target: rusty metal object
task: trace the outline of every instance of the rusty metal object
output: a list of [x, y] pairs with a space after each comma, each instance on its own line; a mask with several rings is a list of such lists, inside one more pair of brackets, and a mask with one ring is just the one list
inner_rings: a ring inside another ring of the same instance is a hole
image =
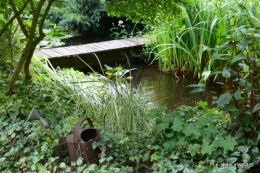
[[44, 126], [44, 127], [49, 129], [52, 130], [52, 127], [47, 123], [45, 119], [42, 118], [39, 114], [36, 109], [33, 108], [30, 113], [28, 119], [28, 121], [37, 120], [39, 120]]
[[[72, 133], [67, 135], [66, 140], [69, 151], [70, 162], [71, 161], [77, 161], [78, 158], [81, 157], [83, 158], [85, 163], [90, 164], [99, 162], [98, 161], [98, 155], [101, 151], [97, 148], [93, 149], [92, 144], [95, 140], [95, 142], [100, 142], [100, 133], [98, 129], [94, 128], [92, 121], [88, 118], [81, 118], [76, 124], [76, 125]], [[87, 128], [80, 129], [80, 125], [85, 121], [83, 120], [87, 120], [90, 126], [91, 127]]]

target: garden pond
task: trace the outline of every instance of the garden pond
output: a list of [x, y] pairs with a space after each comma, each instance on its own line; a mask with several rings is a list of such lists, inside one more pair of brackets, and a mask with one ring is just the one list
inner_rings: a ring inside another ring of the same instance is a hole
[[184, 76], [180, 77], [179, 79], [173, 74], [166, 74], [162, 72], [156, 67], [152, 67], [145, 65], [137, 67], [137, 70], [132, 71], [133, 81], [134, 85], [142, 84], [144, 91], [145, 95], [148, 99], [149, 107], [150, 108], [161, 106], [166, 106], [168, 110], [172, 110], [182, 105], [195, 106], [198, 101], [206, 101], [210, 106], [212, 103], [212, 97], [221, 95], [221, 88], [219, 84], [212, 84], [206, 85], [206, 88], [204, 92], [196, 93], [190, 93], [194, 88], [186, 86], [193, 84], [197, 84], [198, 80]]

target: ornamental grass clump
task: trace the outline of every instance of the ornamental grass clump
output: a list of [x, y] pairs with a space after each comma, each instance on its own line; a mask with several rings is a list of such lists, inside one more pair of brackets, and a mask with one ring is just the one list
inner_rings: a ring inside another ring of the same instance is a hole
[[95, 122], [114, 131], [127, 130], [146, 130], [150, 129], [150, 122], [146, 120], [147, 101], [144, 96], [141, 86], [133, 88], [131, 84], [124, 79], [124, 77], [118, 77], [113, 80], [109, 79], [102, 75], [96, 74], [85, 75], [84, 73], [70, 69], [54, 69], [49, 62], [43, 63], [39, 58], [35, 58], [36, 63], [39, 64], [33, 69], [39, 74], [48, 76], [43, 81], [43, 85], [50, 87], [55, 93], [66, 97], [68, 102], [72, 103], [78, 113], [78, 116], [86, 116], [91, 118]]

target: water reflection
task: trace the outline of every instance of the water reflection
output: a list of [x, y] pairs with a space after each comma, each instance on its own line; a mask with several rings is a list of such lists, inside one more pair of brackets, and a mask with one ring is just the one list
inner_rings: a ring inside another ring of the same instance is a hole
[[173, 110], [173, 109], [182, 105], [187, 105], [192, 106], [196, 105], [198, 101], [206, 101], [211, 104], [213, 95], [217, 95], [220, 93], [219, 87], [214, 86], [207, 86], [205, 92], [199, 93], [190, 93], [194, 88], [185, 87], [191, 84], [196, 84], [199, 82], [191, 78], [180, 78], [179, 80], [173, 75], [166, 74], [161, 72], [156, 68], [144, 66], [141, 66], [138, 71], [133, 72], [134, 82], [136, 86], [141, 83], [144, 87], [145, 93], [149, 101], [149, 108], [157, 107], [160, 105], [166, 106], [168, 110]]

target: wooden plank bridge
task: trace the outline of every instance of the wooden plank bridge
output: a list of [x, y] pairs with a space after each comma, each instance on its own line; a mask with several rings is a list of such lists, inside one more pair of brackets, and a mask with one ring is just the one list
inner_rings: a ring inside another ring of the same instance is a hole
[[136, 54], [140, 54], [147, 38], [128, 38], [126, 39], [114, 40], [88, 44], [72, 46], [53, 48], [45, 48], [34, 51], [34, 56], [43, 56], [47, 57], [55, 69], [59, 66], [59, 67], [63, 68], [67, 68], [72, 67], [79, 70], [87, 69], [86, 63], [92, 67], [92, 68], [99, 67], [99, 60], [103, 66], [105, 64], [112, 66], [118, 65], [118, 62], [124, 61], [134, 53]]

